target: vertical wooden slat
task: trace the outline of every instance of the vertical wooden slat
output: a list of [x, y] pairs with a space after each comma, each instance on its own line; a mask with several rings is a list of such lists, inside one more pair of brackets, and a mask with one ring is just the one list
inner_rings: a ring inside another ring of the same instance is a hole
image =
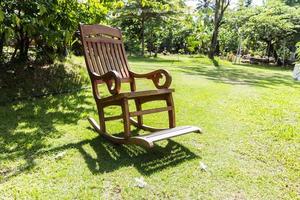
[[91, 64], [91, 68], [94, 70], [92, 71], [97, 73], [96, 69], [95, 71], [96, 64], [95, 63], [93, 50], [91, 46], [91, 44], [92, 43], [88, 42], [87, 43], [89, 54], [90, 59], [91, 63], [90, 61]]
[[107, 43], [105, 43], [106, 52], [108, 59], [108, 61], [111, 67], [111, 70], [116, 70], [116, 66], [114, 65], [114, 61], [112, 60], [114, 60], [111, 54], [110, 49], [110, 45]]
[[102, 45], [103, 45], [105, 49], [105, 53], [107, 60], [108, 65], [109, 63], [110, 69], [110, 70], [114, 70], [114, 67], [112, 63], [111, 62], [111, 56], [109, 54], [109, 49], [107, 43], [103, 43]]
[[120, 46], [120, 44], [118, 44], [117, 47], [117, 51], [122, 64], [122, 69], [121, 69], [123, 73], [125, 76], [126, 77], [128, 77], [126, 72], [127, 70], [126, 71], [126, 66], [124, 60], [122, 58], [122, 54]]
[[87, 66], [89, 69], [89, 70], [93, 70], [93, 67], [91, 61], [90, 54], [89, 56], [90, 52], [89, 51], [87, 42], [86, 41], [84, 46], [85, 46], [84, 52], [85, 51], [86, 58]]
[[119, 72], [123, 78], [127, 76], [126, 75], [122, 69], [122, 67], [123, 67], [119, 57], [117, 53], [117, 44], [116, 43], [112, 44], [113, 48], [112, 47], [113, 54], [115, 58], [116, 62]]
[[105, 44], [101, 42], [100, 47], [101, 45], [102, 53], [104, 58], [104, 62], [105, 60], [107, 70], [110, 71], [112, 70], [109, 62], [108, 57], [106, 53], [106, 49]]
[[101, 68], [101, 64], [99, 62], [99, 54], [97, 50], [96, 44], [98, 43], [94, 42], [92, 44], [94, 55], [95, 62], [96, 66], [95, 69], [99, 75], [102, 75], [103, 74]]
[[103, 56], [103, 53], [101, 47], [101, 45], [98, 41], [97, 44], [97, 49], [99, 53], [99, 59], [102, 66], [103, 74], [107, 73], [109, 71], [106, 65], [105, 60]]
[[119, 68], [116, 56], [114, 52], [114, 45], [113, 47], [114, 43], [113, 42], [109, 44], [110, 48], [110, 53], [112, 57], [114, 65], [115, 70], [119, 72], [120, 74], [120, 68]]
[[97, 73], [101, 75], [105, 74], [109, 71], [115, 70], [120, 73], [121, 77], [124, 78], [128, 78], [130, 77], [128, 63], [125, 51], [123, 44], [120, 40], [111, 39], [111, 40], [106, 38], [102, 39], [102, 37], [98, 39], [100, 40], [94, 40], [88, 41], [86, 42], [88, 50], [88, 58], [91, 69], [92, 70]]
[[124, 47], [123, 43], [119, 45], [121, 46], [121, 48], [122, 56], [124, 60], [125, 64], [126, 71], [125, 69], [125, 71], [127, 75], [128, 78], [129, 76], [129, 69], [128, 65], [129, 67], [128, 63], [127, 58]]

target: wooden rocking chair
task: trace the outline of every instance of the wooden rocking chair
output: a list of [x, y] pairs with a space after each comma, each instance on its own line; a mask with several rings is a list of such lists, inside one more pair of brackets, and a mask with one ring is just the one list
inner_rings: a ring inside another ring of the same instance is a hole
[[[130, 71], [122, 39], [121, 30], [101, 25], [84, 25], [80, 25], [81, 38], [84, 50], [85, 61], [91, 81], [93, 93], [96, 103], [98, 111], [100, 127], [94, 119], [88, 118], [89, 122], [98, 133], [115, 143], [122, 144], [136, 144], [148, 148], [153, 147], [153, 143], [157, 141], [166, 139], [188, 133], [201, 131], [198, 127], [188, 126], [175, 127], [175, 113], [172, 95], [173, 89], [169, 89], [172, 79], [167, 71], [161, 69], [145, 74], [138, 74]], [[142, 115], [153, 113], [161, 112], [167, 110], [169, 119], [169, 129], [159, 129], [147, 126], [143, 124], [143, 119]], [[124, 137], [117, 137], [107, 133], [105, 122], [111, 120], [116, 120], [123, 119], [124, 129]], [[136, 91], [135, 79], [144, 78], [152, 80], [157, 90], [143, 91]], [[105, 117], [103, 108], [114, 105], [121, 106], [122, 110], [122, 114], [118, 116]], [[161, 100], [166, 101], [167, 107], [144, 110], [142, 110], [142, 104], [147, 102]], [[131, 136], [130, 125], [145, 130], [156, 133], [146, 134], [148, 135]], [[102, 98], [98, 90], [98, 84], [106, 83], [111, 96]], [[121, 93], [121, 83], [125, 82], [130, 83], [131, 92]], [[129, 112], [128, 100], [134, 100], [136, 107], [136, 111]], [[164, 83], [160, 84], [161, 78], [165, 79]], [[137, 116], [137, 121], [132, 118]]]

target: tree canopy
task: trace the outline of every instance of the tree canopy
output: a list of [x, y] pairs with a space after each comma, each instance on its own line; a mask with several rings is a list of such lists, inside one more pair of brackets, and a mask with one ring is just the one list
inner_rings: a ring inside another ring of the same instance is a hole
[[76, 0], [50, 0], [24, 1], [6, 0], [1, 2], [0, 21], [3, 21], [0, 25], [0, 35], [1, 39], [0, 48], [0, 55], [3, 55], [3, 47], [6, 45], [14, 47], [14, 51], [11, 56], [11, 60], [28, 60], [28, 51], [31, 44], [34, 45], [34, 49], [36, 54], [36, 59], [41, 60], [53, 60], [53, 56], [66, 54], [67, 48], [71, 46], [75, 39], [74, 34], [78, 27], [79, 22], [90, 23], [98, 23], [106, 19], [106, 17], [110, 3], [102, 3], [96, 0], [88, 0], [84, 2], [80, 2]]
[[117, 0], [113, 1], [97, 0], [50, 0], [24, 1], [6, 0], [0, 2], [0, 52], [1, 62], [34, 59], [39, 62], [51, 62], [55, 59], [66, 56], [71, 50], [80, 55], [81, 48], [77, 32], [79, 23], [95, 24], [100, 23], [120, 28], [123, 32], [126, 50], [131, 53], [142, 55], [146, 53], [153, 55], [160, 53], [183, 53], [194, 54], [198, 53], [224, 56], [229, 53], [236, 53], [240, 51], [244, 54], [248, 53], [261, 56], [274, 57], [279, 65], [296, 52], [296, 43], [300, 41], [300, 13], [299, 2], [295, 0], [269, 0], [262, 6], [252, 5], [252, 0], [240, 0], [235, 6], [228, 0], [199, 0], [195, 7], [188, 7], [185, 0]]

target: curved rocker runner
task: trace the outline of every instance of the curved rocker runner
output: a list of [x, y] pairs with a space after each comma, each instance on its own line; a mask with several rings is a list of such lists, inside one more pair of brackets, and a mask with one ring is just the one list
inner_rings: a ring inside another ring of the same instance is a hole
[[[86, 64], [91, 81], [93, 93], [98, 111], [100, 127], [94, 119], [88, 118], [90, 123], [97, 132], [114, 143], [123, 144], [134, 144], [149, 148], [153, 147], [154, 142], [185, 134], [193, 132], [201, 132], [200, 128], [193, 126], [187, 126], [175, 127], [175, 109], [172, 95], [173, 89], [169, 89], [172, 81], [172, 78], [166, 70], [161, 69], [145, 74], [138, 74], [130, 71], [122, 39], [121, 30], [101, 25], [84, 25], [80, 25], [81, 38], [84, 50], [84, 55]], [[160, 129], [144, 125], [143, 120], [143, 115], [153, 113], [162, 112], [167, 110], [169, 121], [169, 128], [164, 129]], [[123, 137], [117, 137], [107, 133], [105, 121], [122, 119], [124, 127]], [[156, 88], [156, 90], [140, 91], [136, 91], [136, 87], [135, 80], [139, 78], [143, 78], [151, 80]], [[109, 106], [120, 106], [122, 109], [122, 115], [106, 117], [103, 109]], [[155, 109], [142, 110], [142, 104], [152, 101], [166, 101], [166, 107], [154, 108]], [[147, 131], [154, 132], [149, 134], [136, 136], [131, 136], [130, 125]], [[106, 84], [111, 96], [102, 98], [98, 90], [98, 84]], [[121, 92], [121, 85], [124, 83], [130, 83], [130, 92]], [[130, 112], [128, 103], [129, 99], [135, 101], [136, 111]], [[137, 121], [132, 118], [137, 116]]]

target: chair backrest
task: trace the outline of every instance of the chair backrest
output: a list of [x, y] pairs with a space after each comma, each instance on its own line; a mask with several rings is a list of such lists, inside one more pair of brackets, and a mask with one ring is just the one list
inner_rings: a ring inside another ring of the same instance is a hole
[[87, 67], [89, 72], [93, 72], [102, 75], [110, 71], [114, 70], [118, 72], [122, 78], [122, 82], [129, 82], [130, 80], [129, 67], [122, 39], [122, 35], [120, 29], [112, 28], [107, 26], [99, 25], [84, 25], [80, 25], [81, 38], [84, 49], [84, 54]]

